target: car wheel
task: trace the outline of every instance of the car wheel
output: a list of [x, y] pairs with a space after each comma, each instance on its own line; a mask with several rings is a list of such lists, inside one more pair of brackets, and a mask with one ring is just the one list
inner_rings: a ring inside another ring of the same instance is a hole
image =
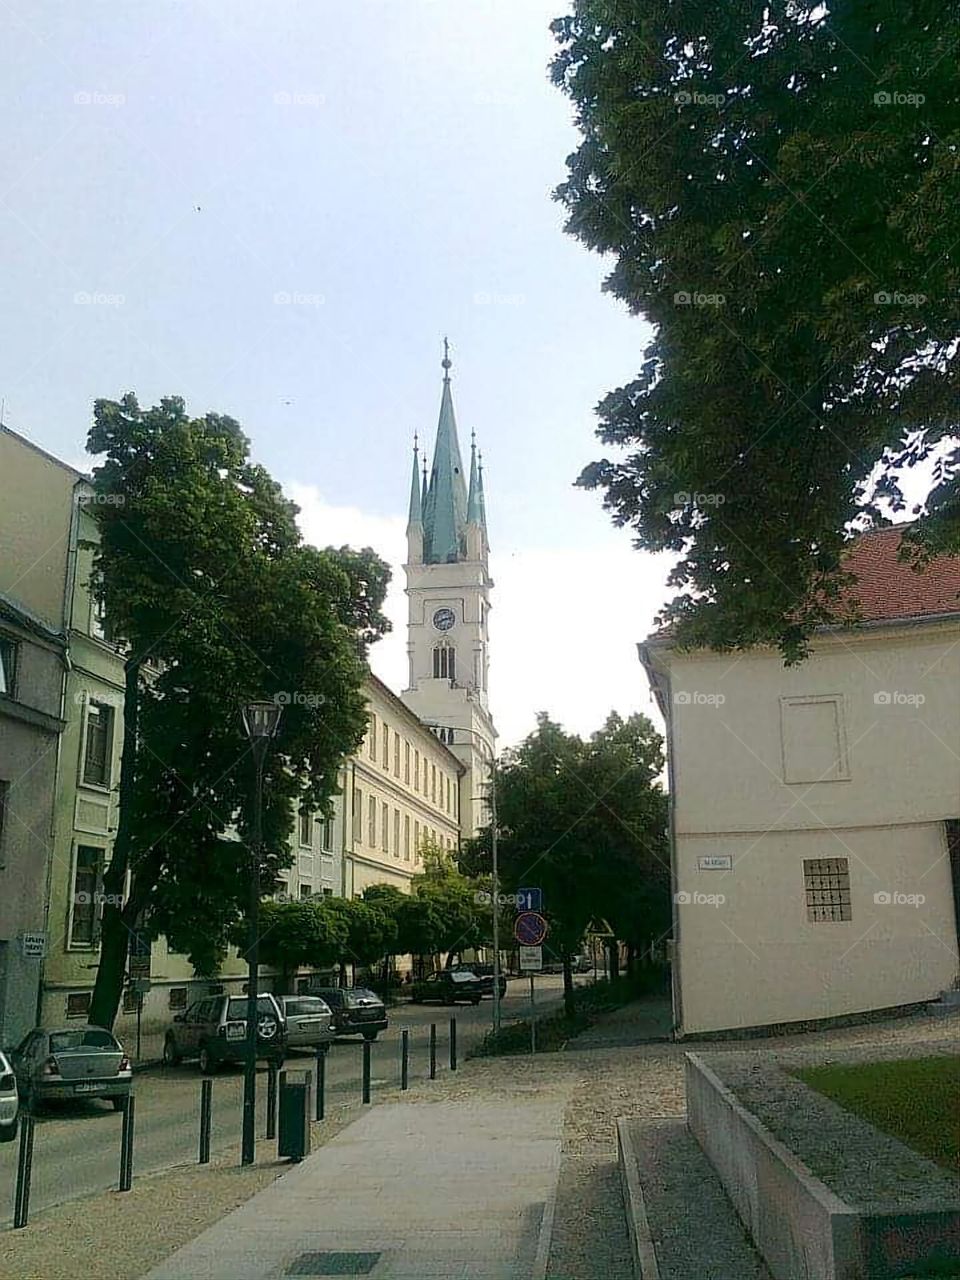
[[205, 1075], [211, 1075], [216, 1071], [218, 1064], [207, 1046], [203, 1046], [200, 1050], [198, 1063], [201, 1073]]
[[23, 1095], [22, 1100], [23, 1108], [28, 1111], [31, 1115], [36, 1116], [40, 1115], [43, 1109], [43, 1104], [32, 1090]]
[[167, 1036], [164, 1042], [163, 1051], [163, 1064], [167, 1067], [177, 1067], [182, 1061], [182, 1056], [178, 1049], [175, 1041], [172, 1036]]
[[372, 1042], [377, 1040], [379, 1032], [374, 1030], [375, 1031], [365, 1031], [362, 1033], [364, 1041]]
[[12, 1142], [18, 1137], [19, 1123], [19, 1116], [12, 1125], [0, 1127], [0, 1143], [7, 1143]]

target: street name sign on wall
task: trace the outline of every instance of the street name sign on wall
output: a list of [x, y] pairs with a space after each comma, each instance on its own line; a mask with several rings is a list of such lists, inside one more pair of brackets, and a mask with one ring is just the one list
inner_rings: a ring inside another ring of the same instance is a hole
[[26, 958], [44, 958], [46, 953], [46, 934], [42, 932], [33, 932], [21, 934], [21, 953]]
[[541, 946], [521, 946], [519, 948], [519, 967], [521, 972], [538, 972], [542, 970], [543, 964], [543, 952]]
[[698, 869], [702, 871], [707, 870], [732, 870], [732, 855], [707, 855], [698, 858]]
[[516, 895], [517, 903], [518, 912], [542, 912], [542, 889], [538, 887], [519, 888]]
[[548, 929], [547, 920], [540, 914], [529, 910], [517, 916], [514, 926], [514, 938], [522, 946], [540, 946], [546, 937]]

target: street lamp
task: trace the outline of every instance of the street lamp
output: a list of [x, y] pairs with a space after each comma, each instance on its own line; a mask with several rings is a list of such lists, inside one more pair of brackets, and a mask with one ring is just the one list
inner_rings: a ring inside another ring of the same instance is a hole
[[243, 1093], [242, 1152], [241, 1161], [244, 1166], [255, 1162], [256, 1074], [257, 1023], [258, 1019], [259, 913], [262, 834], [262, 805], [264, 762], [270, 740], [277, 735], [283, 707], [278, 702], [253, 702], [242, 708], [243, 727], [253, 752], [255, 767], [255, 782], [253, 794], [251, 858], [248, 912], [248, 931], [247, 1044]]
[[499, 932], [499, 885], [496, 765], [493, 753], [486, 740], [478, 731], [460, 726], [443, 725], [438, 722], [424, 722], [428, 728], [449, 728], [469, 734], [483, 744], [485, 751], [485, 758], [490, 770], [491, 850], [491, 867], [493, 910], [493, 1030], [498, 1033], [501, 1026], [500, 965]]

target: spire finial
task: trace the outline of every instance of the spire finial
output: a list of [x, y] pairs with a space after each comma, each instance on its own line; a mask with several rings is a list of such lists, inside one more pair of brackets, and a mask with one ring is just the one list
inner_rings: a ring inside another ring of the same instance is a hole
[[415, 455], [418, 451], [418, 433], [415, 431], [413, 439], [413, 446]]
[[449, 343], [447, 337], [444, 337], [444, 357], [442, 361], [442, 367], [444, 370], [444, 380], [449, 382], [449, 371], [452, 365], [449, 355]]

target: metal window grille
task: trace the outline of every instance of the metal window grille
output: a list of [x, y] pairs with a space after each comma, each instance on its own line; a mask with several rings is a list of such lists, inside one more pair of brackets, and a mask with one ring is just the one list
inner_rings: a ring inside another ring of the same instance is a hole
[[847, 858], [828, 859], [805, 859], [803, 863], [805, 893], [808, 921], [817, 923], [850, 921], [852, 918], [850, 892], [849, 863]]

